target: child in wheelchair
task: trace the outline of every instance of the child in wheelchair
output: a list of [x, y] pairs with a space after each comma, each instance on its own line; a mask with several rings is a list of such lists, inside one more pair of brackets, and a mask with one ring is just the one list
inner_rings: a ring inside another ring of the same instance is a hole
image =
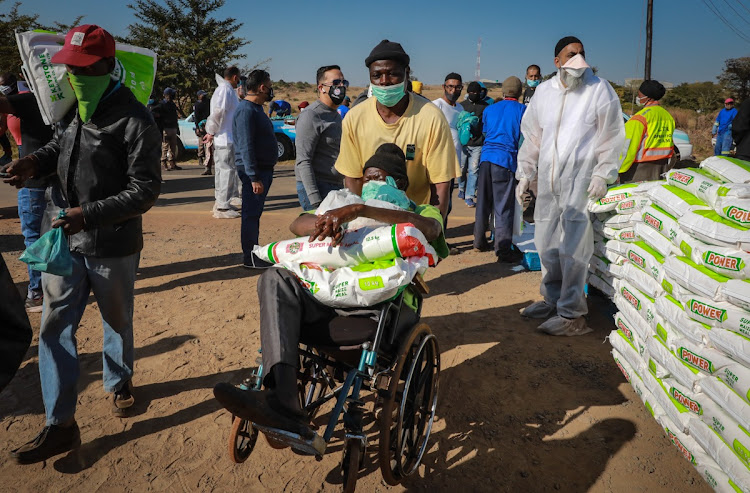
[[[307, 414], [301, 407], [297, 380], [299, 360], [299, 347], [303, 331], [326, 331], [330, 322], [336, 317], [345, 316], [353, 312], [328, 306], [319, 302], [299, 282], [291, 272], [283, 268], [273, 267], [262, 273], [258, 283], [258, 292], [260, 304], [260, 323], [264, 389], [259, 391], [247, 391], [228, 383], [220, 383], [214, 389], [214, 395], [221, 404], [234, 415], [265, 427], [286, 431], [308, 439], [316, 435], [310, 427]], [[419, 229], [441, 258], [447, 257], [448, 251], [443, 232], [443, 222], [439, 209], [430, 205], [417, 205], [413, 211], [388, 209], [359, 204], [352, 204], [317, 215], [304, 213], [294, 220], [289, 229], [297, 236], [309, 236], [310, 241], [332, 238], [336, 244], [342, 240], [344, 233], [343, 226], [354, 219], [363, 217], [391, 224], [410, 223]], [[404, 152], [394, 144], [383, 144], [365, 164], [363, 171], [364, 184], [370, 181], [385, 181], [390, 176], [401, 191], [405, 191], [409, 185]]]

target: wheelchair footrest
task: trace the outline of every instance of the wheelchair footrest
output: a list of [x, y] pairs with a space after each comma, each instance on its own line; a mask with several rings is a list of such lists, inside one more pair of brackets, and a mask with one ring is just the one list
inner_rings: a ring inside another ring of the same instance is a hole
[[283, 430], [254, 424], [254, 427], [275, 441], [288, 446], [297, 452], [306, 455], [322, 457], [326, 449], [326, 444], [322, 437], [315, 433], [312, 439], [308, 439], [304, 438], [298, 434]]

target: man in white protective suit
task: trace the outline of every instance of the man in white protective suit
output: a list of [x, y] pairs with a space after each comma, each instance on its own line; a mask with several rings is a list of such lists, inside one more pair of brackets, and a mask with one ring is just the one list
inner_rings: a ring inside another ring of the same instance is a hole
[[623, 118], [618, 97], [608, 82], [595, 76], [586, 62], [583, 44], [575, 37], [569, 36], [560, 40], [555, 47], [554, 65], [559, 68], [557, 75], [539, 86], [522, 120], [521, 131], [525, 139], [518, 154], [517, 186], [516, 193], [519, 201], [532, 180], [538, 178], [538, 193], [535, 211], [535, 241], [540, 257], [542, 269], [541, 295], [545, 298], [521, 310], [521, 316], [546, 320], [538, 329], [548, 334], [570, 336], [586, 334], [591, 331], [584, 317], [588, 311], [584, 291], [590, 258], [593, 252], [593, 232], [587, 205], [588, 198], [596, 200], [606, 195], [607, 184], [614, 183], [618, 175], [619, 157], [625, 141]]

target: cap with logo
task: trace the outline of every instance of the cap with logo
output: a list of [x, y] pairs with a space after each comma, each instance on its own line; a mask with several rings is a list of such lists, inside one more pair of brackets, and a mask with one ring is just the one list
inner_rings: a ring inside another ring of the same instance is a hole
[[66, 35], [63, 48], [56, 54], [52, 57], [51, 62], [57, 64], [64, 64], [74, 66], [83, 67], [91, 65], [102, 59], [115, 56], [115, 41], [111, 34], [102, 28], [96, 25], [84, 25], [73, 28]]

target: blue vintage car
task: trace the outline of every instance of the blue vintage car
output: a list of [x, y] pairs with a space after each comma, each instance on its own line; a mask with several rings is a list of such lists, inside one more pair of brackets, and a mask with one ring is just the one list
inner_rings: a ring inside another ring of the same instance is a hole
[[[296, 117], [289, 117], [275, 117], [271, 119], [273, 124], [278, 146], [278, 157], [279, 161], [295, 159], [295, 148], [294, 144], [296, 135]], [[186, 118], [178, 121], [179, 127], [179, 132], [177, 158], [184, 154], [184, 150], [197, 150], [198, 146], [198, 138], [195, 133], [194, 115], [192, 113]]]

